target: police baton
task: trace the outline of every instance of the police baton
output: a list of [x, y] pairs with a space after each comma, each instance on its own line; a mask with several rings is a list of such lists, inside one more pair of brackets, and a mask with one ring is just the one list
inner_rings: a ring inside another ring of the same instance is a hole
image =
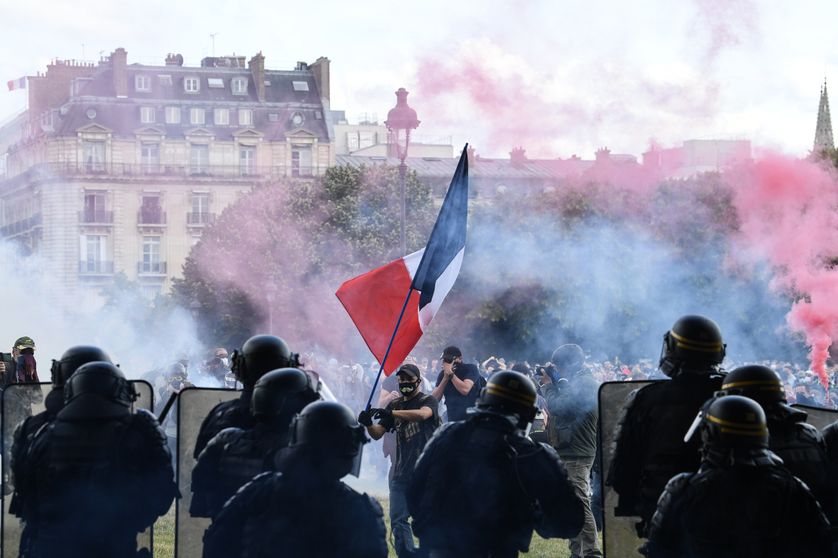
[[160, 414], [158, 418], [158, 422], [162, 424], [172, 407], [178, 395], [178, 392], [173, 392], [170, 396]]

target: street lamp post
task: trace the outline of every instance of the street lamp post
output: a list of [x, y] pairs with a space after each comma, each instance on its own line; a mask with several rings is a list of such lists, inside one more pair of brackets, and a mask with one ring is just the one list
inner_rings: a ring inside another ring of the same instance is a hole
[[396, 106], [388, 112], [388, 116], [385, 123], [390, 136], [390, 145], [395, 146], [396, 154], [400, 161], [399, 169], [401, 198], [400, 247], [401, 251], [400, 255], [405, 255], [407, 251], [406, 244], [406, 188], [405, 184], [407, 168], [405, 161], [407, 157], [411, 131], [417, 128], [420, 122], [417, 118], [416, 111], [408, 106], [407, 101], [408, 91], [402, 88], [395, 92], [397, 99]]
[[268, 333], [273, 335], [273, 306], [277, 290], [277, 287], [272, 277], [265, 286], [265, 291], [266, 299], [268, 303], [268, 317], [269, 321], [268, 328]]

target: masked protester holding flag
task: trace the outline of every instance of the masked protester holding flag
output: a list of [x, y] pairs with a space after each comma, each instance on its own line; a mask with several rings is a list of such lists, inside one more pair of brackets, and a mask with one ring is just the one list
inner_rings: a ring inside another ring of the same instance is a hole
[[397, 371], [401, 396], [390, 402], [385, 409], [372, 409], [359, 413], [358, 422], [365, 426], [372, 439], [379, 439], [388, 431], [394, 430], [396, 434], [396, 456], [389, 473], [390, 505], [390, 520], [396, 551], [399, 558], [416, 556], [406, 499], [406, 493], [414, 467], [426, 444], [440, 424], [437, 399], [421, 391], [421, 376], [418, 367], [413, 364], [403, 364]]

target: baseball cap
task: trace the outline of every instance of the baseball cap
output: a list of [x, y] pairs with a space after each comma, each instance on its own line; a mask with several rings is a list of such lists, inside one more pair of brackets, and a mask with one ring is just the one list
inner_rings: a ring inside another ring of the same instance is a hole
[[415, 378], [420, 378], [420, 373], [419, 369], [416, 365], [407, 363], [409, 364], [403, 364], [397, 371], [397, 375], [402, 374], [406, 374]]
[[24, 336], [19, 338], [15, 341], [14, 346], [16, 349], [21, 350], [27, 348], [35, 349], [35, 344], [33, 340], [28, 336]]

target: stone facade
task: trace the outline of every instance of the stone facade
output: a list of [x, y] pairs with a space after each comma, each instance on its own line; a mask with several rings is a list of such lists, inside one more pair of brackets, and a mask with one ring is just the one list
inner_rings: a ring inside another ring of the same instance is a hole
[[126, 52], [120, 48], [97, 65], [53, 62], [45, 74], [30, 78], [30, 111], [13, 123], [21, 130], [4, 136], [21, 138], [6, 149], [6, 175], [0, 183], [0, 236], [18, 241], [24, 249], [42, 256], [55, 276], [66, 286], [63, 297], [97, 291], [118, 273], [139, 282], [149, 296], [167, 290], [205, 226], [212, 223], [224, 208], [257, 185], [288, 176], [303, 179], [323, 174], [335, 158], [328, 117], [329, 60], [322, 58], [313, 64], [298, 63], [292, 71], [267, 71], [260, 52], [245, 69], [243, 57], [204, 59], [200, 68], [182, 67], [182, 57], [170, 54], [164, 66], [128, 65]]

